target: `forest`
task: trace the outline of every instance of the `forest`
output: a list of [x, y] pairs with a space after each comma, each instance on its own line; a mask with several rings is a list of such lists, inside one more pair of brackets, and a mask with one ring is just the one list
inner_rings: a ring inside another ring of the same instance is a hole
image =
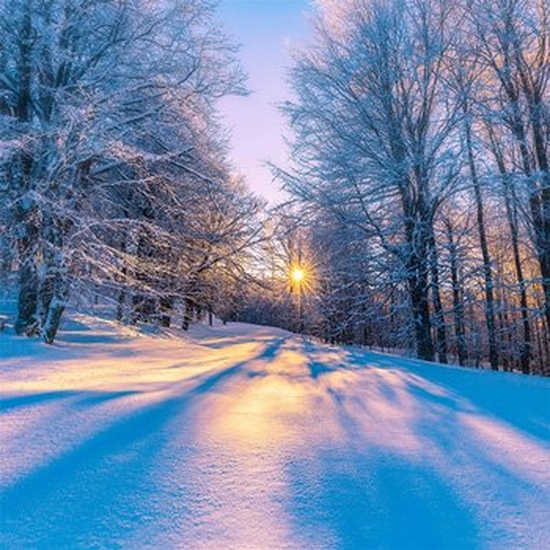
[[102, 304], [121, 323], [144, 322], [184, 328], [205, 316], [281, 326], [333, 343], [360, 345], [443, 363], [550, 376], [550, 6], [547, 0], [351, 0], [344, 2], [318, 2], [311, 16], [312, 42], [295, 53], [287, 75], [295, 96], [280, 106], [289, 124], [286, 133], [291, 165], [272, 167], [274, 176], [289, 195], [284, 204], [269, 205], [250, 191], [245, 176], [234, 169], [229, 159], [230, 144], [218, 110], [221, 98], [249, 93], [237, 45], [219, 22], [216, 2], [205, 0], [0, 0], [0, 279], [4, 293], [16, 292], [15, 333], [54, 341], [66, 308]]

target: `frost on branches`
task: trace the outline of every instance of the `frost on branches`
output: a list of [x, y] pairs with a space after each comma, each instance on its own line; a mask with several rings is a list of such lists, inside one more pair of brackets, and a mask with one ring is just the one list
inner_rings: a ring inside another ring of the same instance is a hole
[[18, 272], [18, 309], [15, 327], [18, 334], [41, 334], [47, 342], [53, 342], [72, 287], [84, 283], [118, 302], [118, 317], [170, 320], [170, 310], [176, 296], [185, 296], [189, 308], [196, 308], [200, 300], [212, 308], [218, 296], [206, 290], [207, 283], [219, 293], [239, 279], [235, 267], [251, 242], [259, 237], [261, 205], [231, 172], [225, 159], [225, 144], [216, 120], [216, 101], [227, 94], [244, 93], [243, 77], [234, 57], [236, 49], [216, 23], [213, 3], [207, 0], [171, 0], [161, 3], [138, 0], [0, 0], [0, 124], [2, 139], [0, 146], [2, 207], [0, 211], [2, 262]]
[[320, 305], [326, 320], [320, 333], [331, 339], [397, 349], [414, 349], [418, 358], [520, 370], [525, 373], [549, 373], [550, 355], [550, 12], [546, 0], [483, 1], [479, 0], [358, 0], [346, 2], [321, 1], [315, 23], [314, 46], [297, 54], [290, 78], [297, 98], [283, 107], [293, 131], [291, 150], [294, 166], [278, 173], [301, 206], [310, 228], [310, 238], [321, 256], [324, 286]]

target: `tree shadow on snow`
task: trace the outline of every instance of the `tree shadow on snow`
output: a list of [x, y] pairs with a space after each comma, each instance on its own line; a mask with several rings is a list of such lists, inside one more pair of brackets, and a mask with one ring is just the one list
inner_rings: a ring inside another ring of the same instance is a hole
[[[447, 369], [418, 362], [412, 363], [378, 355], [317, 346], [305, 341], [291, 345], [304, 356], [310, 373], [309, 382], [316, 395], [316, 411], [329, 431], [343, 434], [336, 443], [321, 435], [317, 445], [309, 446], [302, 459], [294, 457], [285, 465], [293, 495], [288, 506], [296, 531], [304, 535], [308, 547], [326, 547], [349, 548], [477, 548], [482, 546], [483, 533], [488, 531], [488, 516], [480, 512], [465, 488], [475, 480], [484, 480], [487, 492], [494, 491], [495, 505], [500, 500], [499, 487], [507, 493], [502, 502], [509, 498], [516, 503], [541, 489], [530, 472], [505, 461], [498, 451], [487, 446], [482, 434], [464, 422], [464, 415], [483, 422], [504, 419], [510, 426], [540, 438], [543, 444], [549, 442], [539, 420], [547, 418], [542, 410], [537, 420], [532, 417], [516, 419], [507, 395], [495, 398], [495, 388], [491, 391], [491, 375], [481, 382], [482, 373], [472, 373], [476, 380], [462, 379], [464, 370]], [[506, 520], [498, 518], [492, 532], [506, 531]], [[515, 386], [513, 376], [505, 381], [505, 390]], [[540, 389], [539, 398], [548, 397], [548, 386]], [[470, 482], [467, 471], [475, 476]]]
[[[137, 532], [166, 523], [164, 530], [173, 528], [171, 513], [177, 513], [179, 522], [192, 512], [185, 498], [196, 479], [187, 479], [185, 470], [178, 476], [162, 458], [163, 450], [178, 437], [178, 464], [185, 464], [197, 451], [187, 419], [190, 409], [201, 397], [246, 371], [250, 360], [172, 384], [168, 396], [99, 426], [97, 431], [84, 442], [76, 444], [48, 463], [39, 464], [27, 476], [4, 489], [0, 496], [1, 523], [0, 546], [4, 535], [10, 541], [16, 540], [23, 547], [49, 548], [58, 547], [93, 547], [105, 545], [106, 541], [115, 546], [122, 545], [121, 536], [135, 537]], [[103, 399], [122, 397], [129, 392], [107, 394], [60, 391], [15, 397], [7, 403], [6, 408], [72, 398], [71, 406], [93, 406]], [[257, 359], [273, 356], [281, 344], [280, 339], [263, 348]], [[70, 406], [65, 413], [72, 414]]]
[[[411, 372], [424, 381], [443, 391], [449, 399], [470, 410], [474, 409], [504, 421], [511, 427], [538, 439], [546, 445], [550, 445], [550, 382], [546, 379], [538, 377], [529, 377], [515, 373], [496, 372], [429, 363], [417, 360], [396, 358], [376, 353], [359, 350], [347, 350], [347, 356], [350, 363], [367, 366], [373, 365], [379, 368], [396, 369], [400, 372]], [[422, 392], [433, 401], [442, 401], [441, 392], [433, 393], [417, 384], [415, 391]]]
[[[531, 484], [484, 449], [461, 419], [463, 414], [497, 414], [516, 428], [542, 438], [546, 433], [534, 419], [517, 420], [488, 393], [491, 384], [476, 373], [406, 362], [371, 353], [318, 346], [305, 339], [282, 337], [257, 340], [265, 344], [256, 357], [167, 385], [149, 404], [103, 423], [91, 437], [75, 445], [50, 462], [38, 465], [28, 476], [6, 489], [0, 497], [1, 532], [15, 534], [22, 547], [71, 547], [122, 546], [130, 539], [148, 543], [146, 536], [153, 527], [158, 534], [194, 520], [204, 504], [192, 501], [193, 487], [205, 472], [185, 470], [202, 448], [196, 443], [202, 436], [192, 427], [192, 416], [210, 412], [196, 407], [209, 393], [235, 388], [244, 380], [254, 389], [255, 377], [282, 377], [316, 399], [309, 409], [298, 408], [301, 415], [314, 415], [310, 432], [304, 436], [304, 449], [285, 452], [286, 441], [275, 441], [283, 463], [288, 492], [283, 505], [306, 548], [479, 548], [479, 534], [484, 528], [472, 504], [464, 500], [459, 469], [463, 463], [498, 484], [523, 492], [533, 491]], [[28, 396], [15, 396], [5, 407], [20, 407], [71, 397], [70, 406], [92, 406], [103, 399], [123, 397], [125, 392], [102, 395], [60, 391]], [[284, 360], [283, 349], [304, 360], [295, 371], [276, 367]], [[210, 347], [249, 342], [244, 335], [222, 342], [204, 341]], [[177, 445], [177, 464], [168, 460], [165, 454], [168, 445]], [[513, 382], [504, 381], [504, 387], [513, 390]], [[335, 441], [328, 436], [328, 432], [340, 434]]]
[[63, 390], [59, 391], [30, 393], [19, 395], [11, 395], [0, 400], [0, 413], [6, 413], [19, 408], [26, 408], [44, 404], [48, 404], [54, 401], [61, 401], [69, 399], [73, 399], [72, 405], [78, 407], [85, 407], [100, 404], [111, 400], [118, 399], [139, 393], [138, 391], [120, 391], [116, 392], [96, 391], [91, 391]]

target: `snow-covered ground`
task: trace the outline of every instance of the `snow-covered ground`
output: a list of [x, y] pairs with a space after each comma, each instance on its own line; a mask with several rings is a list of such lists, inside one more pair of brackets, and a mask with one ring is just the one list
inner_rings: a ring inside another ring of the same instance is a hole
[[0, 548], [70, 548], [297, 549], [444, 548], [550, 549], [550, 380], [429, 365], [368, 352], [317, 345], [279, 330], [237, 324], [219, 328], [194, 327], [186, 338], [170, 332], [145, 334], [117, 327], [114, 323], [76, 316], [53, 347], [0, 334], [0, 430]]

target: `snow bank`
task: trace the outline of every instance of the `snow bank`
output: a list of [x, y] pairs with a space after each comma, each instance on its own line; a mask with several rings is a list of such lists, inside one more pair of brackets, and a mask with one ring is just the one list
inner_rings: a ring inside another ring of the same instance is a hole
[[0, 548], [216, 548], [233, 549], [434, 548], [550, 548], [550, 380], [437, 366], [357, 350], [333, 348], [312, 343], [280, 330], [236, 324], [225, 327], [193, 327], [189, 335], [168, 331], [143, 333], [84, 316], [75, 316], [52, 348], [5, 333], [0, 336]]

